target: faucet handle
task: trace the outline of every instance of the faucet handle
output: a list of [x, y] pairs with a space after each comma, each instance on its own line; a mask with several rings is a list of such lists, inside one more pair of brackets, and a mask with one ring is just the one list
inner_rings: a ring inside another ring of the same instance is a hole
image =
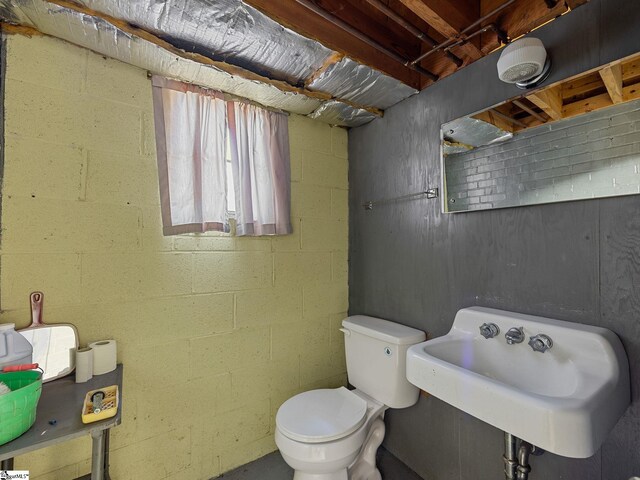
[[538, 352], [543, 353], [552, 348], [553, 342], [551, 338], [543, 334], [539, 334], [531, 337], [528, 343], [534, 351]]
[[523, 327], [512, 327], [505, 335], [506, 340], [508, 345], [518, 344], [523, 342], [525, 338]]
[[480, 333], [485, 339], [489, 339], [494, 337], [498, 335], [500, 330], [499, 329], [499, 328], [496, 324], [492, 323], [484, 323], [479, 327], [480, 331]]

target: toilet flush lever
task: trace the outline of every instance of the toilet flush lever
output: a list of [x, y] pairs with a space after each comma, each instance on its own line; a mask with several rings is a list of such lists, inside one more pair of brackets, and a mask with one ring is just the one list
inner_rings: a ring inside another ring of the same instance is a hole
[[346, 335], [344, 336], [349, 336], [351, 335], [351, 331], [347, 329], [343, 328], [338, 329]]

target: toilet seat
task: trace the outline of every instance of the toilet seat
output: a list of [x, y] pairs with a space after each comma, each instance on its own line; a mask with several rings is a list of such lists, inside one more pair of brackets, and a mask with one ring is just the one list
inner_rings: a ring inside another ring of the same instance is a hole
[[306, 443], [320, 443], [329, 442], [346, 437], [361, 427], [367, 418], [367, 401], [343, 387], [336, 389], [318, 389], [299, 394], [289, 399], [280, 407], [276, 416], [276, 424], [280, 432], [285, 436], [296, 441]]

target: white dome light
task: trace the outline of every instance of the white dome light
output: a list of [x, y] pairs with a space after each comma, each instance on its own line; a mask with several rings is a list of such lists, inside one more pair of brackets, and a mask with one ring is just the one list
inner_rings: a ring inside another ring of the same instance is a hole
[[515, 41], [505, 47], [501, 54], [497, 64], [498, 75], [501, 80], [507, 83], [514, 83], [520, 88], [531, 88], [539, 84], [547, 78], [550, 68], [550, 60], [542, 42], [538, 39], [533, 37], [527, 37]]

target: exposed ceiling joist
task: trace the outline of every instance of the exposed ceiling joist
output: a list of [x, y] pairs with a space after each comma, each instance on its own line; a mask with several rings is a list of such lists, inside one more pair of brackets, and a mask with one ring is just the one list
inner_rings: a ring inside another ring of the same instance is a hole
[[[569, 12], [569, 8], [565, 1], [558, 1], [553, 7], [549, 7], [545, 0], [518, 0], [496, 16], [492, 16], [487, 19], [489, 21], [493, 20], [500, 29], [511, 39], [515, 39], [556, 18]], [[499, 39], [494, 35], [490, 35], [482, 37], [481, 50], [485, 55], [500, 47]], [[506, 0], [482, 0], [481, 9], [481, 15], [484, 16], [504, 4]], [[589, 0], [580, 0], [582, 4]]]
[[602, 78], [598, 75], [588, 75], [563, 83], [562, 88], [563, 92], [562, 93], [564, 103], [571, 103], [572, 101], [576, 101], [586, 95], [589, 96], [590, 92], [596, 90], [602, 86]]
[[[571, 103], [563, 107], [563, 118], [568, 118], [603, 108], [613, 105], [611, 98], [608, 93], [595, 96], [583, 101]], [[623, 102], [627, 102], [640, 99], [640, 83], [623, 87]]]
[[438, 76], [431, 72], [416, 64], [410, 63], [410, 58], [403, 58], [400, 54], [378, 42], [332, 13], [318, 5], [312, 0], [295, 0], [296, 2], [317, 15], [378, 51], [384, 55], [404, 66], [413, 70], [433, 81], [437, 80]]
[[496, 108], [493, 109], [489, 112], [498, 117], [515, 126], [522, 127], [526, 127], [526, 125], [522, 122], [514, 118], [513, 117], [501, 112]]
[[[425, 70], [441, 79], [495, 50], [510, 39], [517, 38], [571, 10], [567, 1], [541, 0], [400, 0], [243, 0], [283, 25], [355, 60], [387, 74], [414, 88], [421, 89], [431, 85], [436, 78], [425, 78]], [[571, 9], [589, 0], [571, 0]], [[420, 67], [422, 75], [416, 75], [408, 69], [412, 67]], [[372, 44], [369, 40], [374, 40], [377, 45]]]
[[527, 96], [527, 99], [540, 108], [554, 120], [560, 120], [563, 116], [563, 104], [560, 84], [558, 86], [538, 91]]
[[624, 100], [623, 89], [622, 67], [620, 63], [616, 63], [605, 67], [599, 71], [599, 73], [610, 97], [613, 103], [620, 103]]
[[513, 133], [514, 131], [514, 126], [513, 122], [507, 121], [501, 114], [500, 116], [495, 114], [496, 111], [492, 109], [479, 113], [473, 116], [473, 118], [489, 123], [502, 130]]
[[29, 26], [8, 24], [6, 23], [0, 22], [0, 31], [5, 34], [16, 35], [22, 35], [30, 38], [33, 37], [44, 36], [46, 35], [34, 28]]
[[[421, 31], [414, 25], [390, 8], [380, 0], [364, 0], [370, 5], [384, 14], [390, 19], [400, 25], [421, 41], [430, 47], [436, 46], [439, 43], [426, 33]], [[447, 52], [445, 56], [459, 68], [463, 63], [462, 59], [450, 52]]]
[[[451, 39], [460, 37], [462, 30], [473, 22], [473, 20], [467, 22], [467, 18], [462, 15], [463, 10], [454, 5], [449, 2], [438, 0], [400, 0], [405, 6], [415, 13], [427, 23], [444, 36]], [[470, 42], [466, 42], [458, 48], [473, 60], [480, 59], [483, 55], [476, 45]]]
[[[342, 125], [360, 125], [382, 114], [383, 110], [496, 49], [500, 44], [524, 34], [587, 0], [309, 0], [164, 0], [135, 0], [11, 0], [9, 10], [0, 11], [0, 20], [38, 27], [42, 32], [158, 73], [229, 92], [267, 105], [321, 118], [325, 121]], [[509, 112], [499, 109], [492, 117], [507, 116], [516, 130], [541, 122], [547, 117], [535, 104], [525, 103]], [[36, 26], [29, 16], [8, 17], [11, 9], [29, 13], [39, 20]], [[640, 61], [637, 69], [623, 64], [622, 77], [631, 69], [640, 79]], [[161, 62], [147, 61], [146, 54], [157, 55]], [[135, 50], [136, 61], [127, 57], [127, 48]], [[548, 110], [558, 106], [546, 98]], [[66, 25], [60, 18], [73, 23], [75, 30]], [[260, 90], [260, 94], [249, 91], [254, 87]], [[265, 98], [266, 103], [251, 96]], [[276, 97], [284, 101], [279, 107]], [[575, 101], [585, 98], [576, 94]], [[580, 89], [591, 89], [585, 83]]]
[[305, 87], [307, 87], [334, 65], [341, 61], [344, 57], [344, 55], [335, 51], [334, 53], [327, 58], [321, 67], [317, 69], [314, 73], [307, 78], [304, 83]]
[[629, 83], [637, 83], [640, 79], [640, 58], [622, 64], [623, 77], [623, 81]]
[[523, 101], [515, 100], [514, 99], [513, 104], [520, 108], [536, 119], [543, 123], [546, 123], [547, 119], [545, 118], [534, 110], [523, 103]]
[[391, 76], [416, 89], [420, 87], [420, 75], [401, 63], [393, 59], [318, 15], [310, 13], [308, 9], [295, 1], [251, 0], [245, 0], [246, 3], [261, 11], [283, 25], [305, 36], [316, 40], [327, 47], [344, 54], [355, 60], [379, 70]]

